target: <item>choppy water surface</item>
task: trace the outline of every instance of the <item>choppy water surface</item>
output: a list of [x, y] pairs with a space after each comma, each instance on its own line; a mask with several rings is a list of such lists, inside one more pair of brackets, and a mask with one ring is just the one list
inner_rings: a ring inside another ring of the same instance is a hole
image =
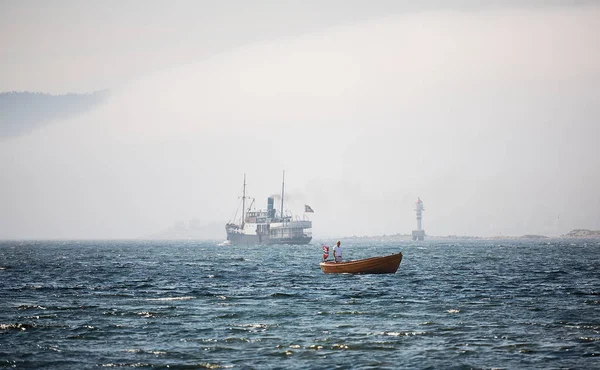
[[345, 243], [345, 257], [360, 258], [402, 251], [405, 256], [396, 275], [324, 275], [317, 266], [322, 255], [320, 245], [294, 246], [218, 247], [216, 243], [140, 241], [114, 242], [0, 242], [0, 367], [34, 368], [155, 367], [192, 368], [526, 368], [600, 368], [600, 243], [596, 241], [495, 241], [371, 243]]

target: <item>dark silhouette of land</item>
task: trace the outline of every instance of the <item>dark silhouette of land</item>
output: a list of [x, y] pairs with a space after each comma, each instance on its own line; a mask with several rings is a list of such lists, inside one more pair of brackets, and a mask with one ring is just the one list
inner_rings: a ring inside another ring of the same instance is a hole
[[37, 128], [56, 120], [71, 118], [90, 110], [102, 103], [108, 95], [108, 89], [87, 94], [75, 94], [71, 93], [62, 95], [54, 95], [36, 92], [6, 92], [0, 93], [0, 139], [15, 136], [26, 134]]

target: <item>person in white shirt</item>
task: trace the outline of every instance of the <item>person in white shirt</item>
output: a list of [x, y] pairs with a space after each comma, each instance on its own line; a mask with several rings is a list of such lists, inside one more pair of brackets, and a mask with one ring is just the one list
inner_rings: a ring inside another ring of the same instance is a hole
[[340, 241], [338, 241], [335, 246], [333, 250], [333, 253], [335, 262], [342, 262], [342, 249]]

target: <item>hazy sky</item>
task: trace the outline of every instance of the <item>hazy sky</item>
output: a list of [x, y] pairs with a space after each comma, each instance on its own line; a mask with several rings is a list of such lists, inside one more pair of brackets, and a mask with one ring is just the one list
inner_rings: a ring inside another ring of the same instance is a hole
[[581, 1], [508, 1], [480, 7], [476, 1], [423, 1], [418, 7], [407, 1], [324, 1], [314, 2], [252, 1], [128, 1], [102, 2], [74, 1], [5, 1], [0, 3], [0, 91], [85, 92], [109, 88], [111, 95], [105, 104], [82, 116], [48, 125], [28, 134], [0, 140], [0, 238], [127, 238], [154, 234], [179, 220], [227, 223], [235, 210], [244, 172], [248, 177], [248, 191], [263, 208], [268, 195], [280, 191], [281, 173], [285, 168], [290, 210], [300, 213], [305, 203], [313, 206], [314, 237], [408, 233], [415, 227], [414, 202], [419, 195], [425, 204], [423, 226], [430, 235], [521, 235], [529, 232], [557, 236], [575, 228], [600, 229], [600, 4]]

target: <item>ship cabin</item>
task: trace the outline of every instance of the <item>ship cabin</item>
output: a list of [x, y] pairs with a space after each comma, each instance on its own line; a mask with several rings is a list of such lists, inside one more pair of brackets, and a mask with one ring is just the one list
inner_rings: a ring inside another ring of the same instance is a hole
[[251, 223], [260, 224], [267, 223], [267, 219], [268, 213], [266, 210], [261, 210], [257, 211], [247, 211], [245, 219], [245, 223]]

